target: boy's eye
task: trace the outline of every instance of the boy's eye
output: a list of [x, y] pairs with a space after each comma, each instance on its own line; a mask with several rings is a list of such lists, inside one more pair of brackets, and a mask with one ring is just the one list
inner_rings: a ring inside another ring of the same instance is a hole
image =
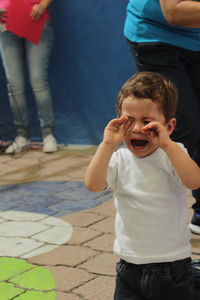
[[128, 116], [128, 120], [133, 122], [134, 120], [132, 117]]
[[146, 125], [150, 123], [151, 121], [146, 120], [142, 122], [145, 124], [143, 125]]

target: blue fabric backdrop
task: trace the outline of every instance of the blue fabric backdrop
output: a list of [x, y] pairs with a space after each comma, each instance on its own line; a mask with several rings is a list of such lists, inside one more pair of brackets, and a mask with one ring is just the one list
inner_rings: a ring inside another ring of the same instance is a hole
[[[123, 36], [123, 26], [127, 1], [121, 0], [54, 0], [50, 8], [52, 14], [55, 37], [54, 46], [51, 57], [49, 67], [49, 79], [54, 101], [55, 119], [55, 133], [59, 143], [72, 144], [98, 144], [101, 139], [103, 130], [108, 121], [115, 116], [115, 102], [116, 96], [120, 87], [135, 71], [135, 67], [125, 40]], [[14, 128], [12, 121], [11, 113], [7, 95], [5, 76], [1, 61], [0, 62], [0, 98], [1, 102], [0, 119], [0, 137], [6, 140], [11, 140], [14, 136]], [[40, 140], [40, 132], [39, 125], [36, 115], [35, 103], [28, 82], [27, 83], [28, 102], [31, 122], [31, 140]]]

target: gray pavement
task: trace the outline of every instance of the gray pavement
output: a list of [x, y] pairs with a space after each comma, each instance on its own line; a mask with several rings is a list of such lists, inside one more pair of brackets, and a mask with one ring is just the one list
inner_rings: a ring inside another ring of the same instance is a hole
[[[12, 156], [1, 154], [0, 159], [0, 285], [0, 300], [8, 300], [12, 299], [21, 300], [113, 300], [113, 295], [116, 258], [113, 253], [114, 229], [114, 219], [115, 211], [112, 199], [112, 193], [108, 191], [101, 193], [91, 193], [86, 190], [83, 183], [83, 179], [86, 168], [96, 147], [89, 147], [60, 146], [59, 151], [49, 155], [42, 153], [40, 147]], [[193, 258], [200, 258], [200, 237], [192, 234]], [[191, 207], [193, 199], [188, 191], [189, 221], [192, 213]]]

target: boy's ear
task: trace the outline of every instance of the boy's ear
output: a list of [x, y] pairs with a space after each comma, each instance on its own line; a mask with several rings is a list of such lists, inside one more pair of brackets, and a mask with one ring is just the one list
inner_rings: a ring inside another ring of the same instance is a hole
[[166, 127], [169, 134], [170, 135], [171, 135], [176, 125], [176, 119], [174, 118], [172, 118], [167, 122]]

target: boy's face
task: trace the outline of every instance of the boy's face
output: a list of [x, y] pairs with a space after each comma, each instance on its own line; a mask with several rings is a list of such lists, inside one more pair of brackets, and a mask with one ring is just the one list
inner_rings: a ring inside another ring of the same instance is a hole
[[130, 97], [125, 98], [122, 104], [122, 111], [121, 116], [127, 116], [131, 119], [132, 123], [128, 131], [123, 140], [126, 146], [132, 153], [138, 157], [144, 157], [149, 155], [155, 151], [158, 146], [152, 143], [152, 142], [147, 134], [141, 132], [142, 127], [153, 121], [156, 121], [160, 123], [165, 126], [168, 131], [167, 125], [164, 114], [161, 111], [158, 103], [154, 102], [150, 99], [139, 99], [132, 96], [128, 96]]

